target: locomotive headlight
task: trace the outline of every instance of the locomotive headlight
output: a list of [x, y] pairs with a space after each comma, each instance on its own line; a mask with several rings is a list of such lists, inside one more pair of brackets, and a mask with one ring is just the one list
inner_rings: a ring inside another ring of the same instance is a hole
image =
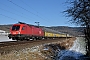
[[17, 33], [20, 34], [20, 31]]

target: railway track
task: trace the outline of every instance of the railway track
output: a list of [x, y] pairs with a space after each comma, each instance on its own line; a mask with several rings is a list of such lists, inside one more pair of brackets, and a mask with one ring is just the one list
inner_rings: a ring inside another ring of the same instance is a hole
[[22, 48], [26, 48], [39, 45], [43, 44], [48, 43], [59, 41], [65, 40], [67, 38], [61, 38], [57, 39], [53, 39], [41, 40], [27, 41], [12, 41], [4, 42], [0, 42], [0, 51], [1, 55], [4, 54], [6, 54], [10, 52], [10, 51], [24, 49]]
[[[51, 40], [49, 41], [59, 40], [57, 39], [47, 39], [45, 40], [39, 40], [27, 41], [12, 41], [0, 42], [0, 48], [4, 48], [6, 46], [18, 45], [23, 44], [32, 43], [37, 42], [41, 42]], [[66, 39], [64, 38], [60, 38], [60, 40]]]
[[9, 41], [7, 42], [0, 42], [0, 48], [4, 48], [5, 46], [9, 46], [22, 44], [29, 43], [33, 41]]

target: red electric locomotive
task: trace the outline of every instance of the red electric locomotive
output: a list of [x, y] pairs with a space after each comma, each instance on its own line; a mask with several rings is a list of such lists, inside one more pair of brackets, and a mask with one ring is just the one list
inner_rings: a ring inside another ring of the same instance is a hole
[[41, 28], [24, 23], [20, 22], [18, 24], [14, 24], [11, 28], [10, 30], [10, 34], [8, 36], [10, 40], [12, 38], [14, 40], [23, 40], [36, 39], [40, 39], [44, 37], [44, 32]]

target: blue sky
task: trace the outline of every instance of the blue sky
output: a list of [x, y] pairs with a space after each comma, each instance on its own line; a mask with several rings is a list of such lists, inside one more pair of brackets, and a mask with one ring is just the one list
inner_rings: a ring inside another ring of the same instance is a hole
[[70, 20], [66, 18], [64, 13], [62, 13], [63, 11], [67, 9], [67, 4], [64, 3], [68, 0], [0, 0], [0, 25], [3, 24], [13, 24], [18, 22], [19, 21], [24, 22], [30, 24], [36, 25], [35, 22], [40, 22], [40, 25], [45, 26], [75, 26], [75, 25], [68, 22]]

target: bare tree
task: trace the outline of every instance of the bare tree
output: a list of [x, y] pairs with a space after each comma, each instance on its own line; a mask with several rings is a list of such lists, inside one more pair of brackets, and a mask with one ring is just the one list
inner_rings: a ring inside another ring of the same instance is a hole
[[87, 45], [88, 43], [88, 49], [90, 52], [90, 45], [89, 47], [90, 39], [90, 0], [74, 0], [69, 2], [70, 4], [69, 8], [63, 12], [67, 13], [66, 14], [66, 16], [71, 17], [71, 20], [70, 21], [77, 24], [81, 26], [84, 26], [85, 28], [84, 32], [87, 40], [88, 41]]

